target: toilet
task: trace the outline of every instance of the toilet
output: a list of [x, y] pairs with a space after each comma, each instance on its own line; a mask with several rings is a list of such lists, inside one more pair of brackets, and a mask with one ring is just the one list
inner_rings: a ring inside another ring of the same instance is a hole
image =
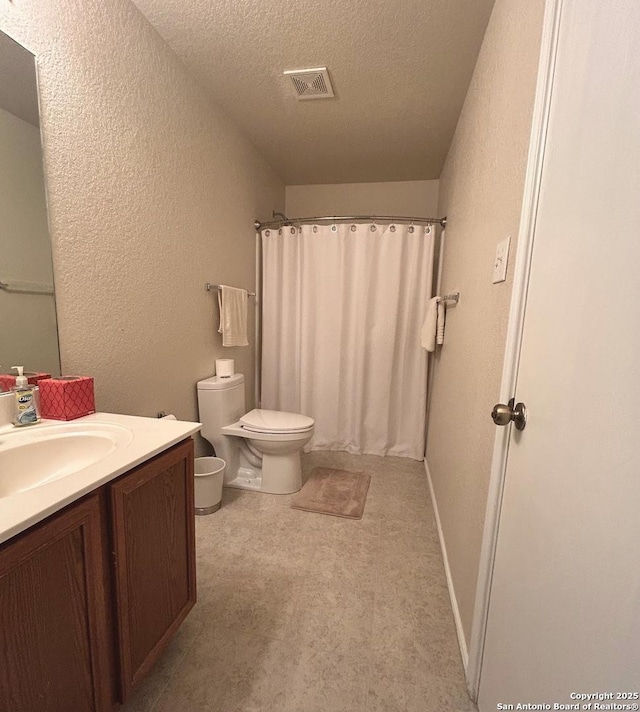
[[199, 417], [202, 424], [201, 435], [212, 444], [217, 455], [227, 463], [224, 476], [224, 486], [251, 490], [274, 494], [290, 494], [298, 491], [302, 485], [300, 453], [313, 434], [315, 420], [305, 415], [279, 411], [255, 409], [245, 413], [245, 396], [244, 375], [238, 373], [228, 377], [215, 376], [198, 382], [197, 386]]

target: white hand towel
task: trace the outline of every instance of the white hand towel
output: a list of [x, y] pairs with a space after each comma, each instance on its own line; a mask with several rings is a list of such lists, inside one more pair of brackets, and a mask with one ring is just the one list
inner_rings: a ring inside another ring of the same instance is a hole
[[436, 334], [436, 345], [442, 345], [444, 341], [444, 336], [446, 313], [446, 306], [444, 302], [440, 301], [437, 304], [437, 311]]
[[218, 330], [222, 335], [222, 345], [225, 347], [248, 346], [247, 329], [247, 307], [248, 291], [241, 289], [222, 285], [218, 293], [218, 299], [220, 314], [220, 325]]
[[439, 297], [433, 297], [428, 303], [424, 322], [421, 330], [420, 341], [422, 347], [429, 352], [433, 352], [435, 350], [436, 338], [436, 329], [438, 310], [438, 303]]

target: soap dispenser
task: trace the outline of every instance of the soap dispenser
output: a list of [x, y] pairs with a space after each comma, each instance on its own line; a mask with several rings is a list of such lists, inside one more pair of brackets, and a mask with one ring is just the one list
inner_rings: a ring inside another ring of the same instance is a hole
[[12, 366], [12, 369], [16, 369], [18, 373], [15, 386], [11, 390], [15, 397], [13, 423], [16, 426], [22, 426], [34, 424], [41, 420], [39, 400], [39, 387], [28, 383], [28, 378], [23, 374], [24, 368], [21, 366]]

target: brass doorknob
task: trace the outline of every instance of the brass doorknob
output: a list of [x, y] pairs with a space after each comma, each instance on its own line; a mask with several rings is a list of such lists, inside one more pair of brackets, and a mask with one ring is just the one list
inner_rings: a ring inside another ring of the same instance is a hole
[[495, 425], [504, 426], [513, 421], [516, 429], [523, 430], [526, 426], [527, 417], [525, 404], [521, 402], [514, 405], [514, 399], [511, 399], [507, 405], [500, 403], [495, 405], [492, 411], [491, 416]]

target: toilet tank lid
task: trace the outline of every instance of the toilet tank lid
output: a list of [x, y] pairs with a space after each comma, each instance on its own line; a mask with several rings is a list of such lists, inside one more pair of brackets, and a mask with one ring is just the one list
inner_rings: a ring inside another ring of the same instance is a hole
[[240, 423], [245, 427], [256, 430], [258, 432], [281, 432], [305, 430], [311, 428], [314, 424], [314, 420], [307, 416], [300, 414], [278, 411], [258, 409], [254, 409], [240, 418]]
[[222, 390], [240, 385], [244, 382], [244, 378], [243, 374], [236, 373], [236, 374], [226, 378], [215, 376], [208, 378], [198, 382], [197, 385], [198, 390]]

